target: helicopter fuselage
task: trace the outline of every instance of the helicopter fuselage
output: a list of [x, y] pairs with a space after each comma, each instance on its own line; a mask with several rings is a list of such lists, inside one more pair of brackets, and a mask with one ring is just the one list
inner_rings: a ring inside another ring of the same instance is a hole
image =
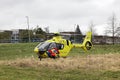
[[[52, 39], [48, 40], [47, 40], [44, 42], [39, 43], [36, 47], [35, 46], [34, 52], [37, 53], [37, 54], [41, 61], [41, 58], [45, 58], [48, 57], [53, 58], [50, 56], [50, 52], [51, 54], [52, 53], [52, 49], [54, 49], [59, 50], [55, 53], [59, 56], [55, 56], [54, 59], [55, 58], [58, 57], [67, 57], [68, 54], [73, 47], [76, 47], [81, 48], [85, 51], [87, 51], [91, 49], [92, 48], [92, 44], [91, 40], [92, 36], [92, 32], [88, 32], [86, 35], [86, 37], [84, 39], [83, 43], [79, 44], [81, 43], [75, 44], [74, 44], [69, 40], [63, 39], [60, 35], [56, 34], [55, 35]], [[51, 49], [51, 52], [50, 51]], [[53, 52], [54, 54], [54, 51]], [[60, 54], [57, 54], [58, 53]]]
[[59, 51], [59, 57], [66, 57], [72, 48], [73, 46], [72, 42], [70, 40], [62, 39], [61, 36], [58, 36], [54, 37], [51, 39], [44, 42], [42, 42], [35, 47], [34, 52], [37, 53], [40, 58], [49, 57], [47, 53], [47, 51], [53, 49], [53, 48], [57, 48]]

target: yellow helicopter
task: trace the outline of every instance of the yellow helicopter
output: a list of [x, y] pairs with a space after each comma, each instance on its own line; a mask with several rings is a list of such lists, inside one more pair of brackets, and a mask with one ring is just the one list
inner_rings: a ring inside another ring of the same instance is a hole
[[55, 33], [53, 38], [49, 40], [47, 40], [44, 42], [39, 43], [36, 47], [35, 46], [34, 52], [37, 53], [39, 59], [41, 60], [43, 58], [48, 58], [46, 57], [51, 58], [55, 58], [53, 59], [61, 57], [67, 57], [68, 55], [68, 54], [73, 47], [76, 47], [81, 48], [85, 51], [90, 50], [92, 47], [92, 41], [91, 43], [92, 36], [92, 32], [87, 32], [87, 33], [84, 39], [83, 43], [79, 44], [74, 44], [69, 40], [63, 39], [62, 36], [61, 37], [59, 33]]

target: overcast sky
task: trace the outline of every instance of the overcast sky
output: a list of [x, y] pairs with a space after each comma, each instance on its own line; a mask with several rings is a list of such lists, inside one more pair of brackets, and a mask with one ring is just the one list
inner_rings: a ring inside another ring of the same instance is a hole
[[26, 16], [30, 17], [29, 18], [30, 26], [31, 29], [36, 27], [38, 25], [44, 29], [45, 27], [49, 26], [49, 28], [51, 32], [64, 31], [73, 31], [75, 27], [75, 24], [79, 24], [80, 26], [80, 28], [83, 33], [87, 31], [88, 31], [89, 26], [91, 21], [95, 24], [95, 28], [96, 30], [99, 34], [103, 34], [104, 28], [104, 27], [107, 23], [109, 17], [112, 16], [113, 13], [115, 13], [119, 21], [120, 17], [120, 0], [0, 0], [0, 30], [6, 30], [17, 29], [21, 28], [22, 29], [26, 29], [27, 27], [27, 20]]

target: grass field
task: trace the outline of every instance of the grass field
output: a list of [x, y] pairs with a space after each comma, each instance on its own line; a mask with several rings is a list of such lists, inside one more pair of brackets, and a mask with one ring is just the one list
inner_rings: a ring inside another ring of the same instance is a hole
[[0, 80], [120, 80], [120, 45], [97, 45], [93, 47], [91, 51], [85, 52], [81, 49], [77, 48], [72, 49], [68, 57], [66, 58], [60, 58], [55, 60], [47, 58], [48, 59], [43, 59], [40, 62], [36, 55], [33, 51], [34, 47], [39, 43], [19, 43], [17, 44], [0, 44]]

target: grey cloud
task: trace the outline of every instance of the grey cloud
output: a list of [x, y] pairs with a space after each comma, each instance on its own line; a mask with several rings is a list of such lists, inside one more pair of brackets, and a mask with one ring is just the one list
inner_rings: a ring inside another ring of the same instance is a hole
[[[118, 10], [120, 6], [118, 5], [120, 4], [119, 0], [110, 0], [106, 1], [102, 0], [1, 0], [0, 3], [0, 11], [1, 11], [0, 15], [1, 19], [0, 20], [1, 24], [0, 25], [2, 26], [7, 25], [5, 26], [20, 24], [26, 24], [25, 21], [25, 16], [29, 16], [30, 18], [31, 24], [35, 25], [38, 24], [46, 24], [46, 25], [51, 23], [52, 24], [58, 24], [58, 25], [62, 23], [67, 25], [68, 24], [73, 24], [78, 23], [82, 25], [83, 24], [88, 24], [90, 20], [91, 20], [95, 21], [93, 22], [99, 24], [106, 23], [104, 22], [108, 20], [107, 19], [111, 14], [113, 11], [111, 10], [113, 10], [117, 13], [115, 14], [120, 14], [120, 10]], [[108, 4], [109, 3], [111, 4]]]

